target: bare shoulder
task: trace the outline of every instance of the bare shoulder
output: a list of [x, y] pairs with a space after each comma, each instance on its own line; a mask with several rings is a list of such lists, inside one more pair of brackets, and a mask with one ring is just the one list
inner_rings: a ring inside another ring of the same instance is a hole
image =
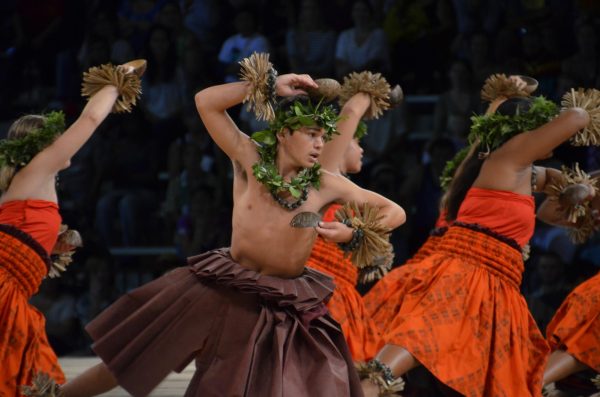
[[330, 201], [337, 201], [347, 195], [356, 185], [344, 176], [338, 173], [333, 173], [326, 170], [321, 170], [320, 187], [320, 193]]

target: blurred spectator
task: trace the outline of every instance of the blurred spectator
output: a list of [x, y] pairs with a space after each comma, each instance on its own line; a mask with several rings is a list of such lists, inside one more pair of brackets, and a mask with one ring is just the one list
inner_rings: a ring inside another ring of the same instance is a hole
[[335, 54], [336, 60], [336, 75], [338, 79], [341, 79], [349, 73], [354, 71], [359, 72], [365, 70], [369, 70], [375, 72], [387, 73], [390, 69], [390, 62], [389, 51], [384, 31], [376, 26], [373, 20], [373, 12], [369, 4], [363, 1], [357, 1], [353, 3], [352, 10], [353, 27], [340, 33], [337, 41]]
[[600, 72], [600, 64], [598, 58], [597, 38], [596, 29], [591, 25], [583, 24], [577, 30], [576, 38], [577, 42], [577, 52], [565, 60], [562, 64], [562, 73], [572, 80], [575, 86], [588, 88], [597, 87], [599, 82]]
[[140, 51], [144, 42], [155, 19], [167, 0], [121, 0], [118, 11], [119, 24], [122, 34], [129, 39], [136, 53]]
[[436, 105], [434, 115], [434, 132], [435, 136], [445, 135], [453, 139], [457, 142], [466, 142], [466, 138], [469, 132], [471, 123], [471, 116], [481, 112], [481, 101], [478, 90], [474, 88], [472, 71], [466, 62], [457, 60], [452, 63], [449, 70], [448, 77], [450, 88], [439, 96]]
[[157, 210], [159, 198], [156, 190], [157, 169], [156, 142], [147, 137], [147, 127], [139, 113], [135, 113], [123, 118], [103, 143], [98, 141], [94, 148], [96, 161], [99, 171], [96, 183], [100, 192], [96, 208], [96, 226], [104, 243], [108, 245], [123, 245], [127, 246], [146, 245], [156, 241], [160, 236], [155, 235], [161, 230], [156, 223], [156, 218], [151, 215]]
[[175, 242], [179, 252], [183, 258], [187, 257], [212, 249], [218, 248], [219, 234], [219, 225], [221, 222], [219, 209], [215, 207], [215, 203], [212, 189], [207, 187], [202, 187], [192, 193], [190, 202], [189, 211], [183, 213], [178, 220], [175, 238]]
[[218, 0], [179, 0], [185, 27], [193, 32], [203, 49], [213, 52], [217, 52], [218, 48], [216, 48], [217, 38], [215, 32], [221, 20], [221, 14]]
[[224, 82], [233, 82], [238, 80], [239, 66], [238, 62], [243, 59], [249, 56], [254, 52], [269, 52], [269, 44], [267, 38], [257, 32], [255, 17], [250, 11], [242, 11], [235, 16], [234, 22], [237, 33], [226, 39], [221, 48], [218, 58], [224, 69]]
[[[142, 86], [143, 94], [140, 103], [147, 119], [151, 122], [153, 137], [160, 148], [165, 148], [176, 138], [172, 131], [181, 131], [181, 124], [179, 120], [183, 109], [183, 100], [181, 88], [181, 83], [177, 77], [182, 75], [178, 70], [178, 62], [175, 44], [170, 31], [166, 28], [155, 24], [150, 30], [144, 54], [149, 66], [142, 80]], [[160, 157], [161, 167], [165, 160], [166, 152]]]
[[326, 77], [332, 77], [334, 72], [334, 57], [336, 42], [336, 35], [334, 31], [324, 25], [319, 4], [316, 0], [303, 0], [301, 4], [300, 11], [296, 27], [288, 30], [286, 37], [286, 48], [291, 71], [295, 73], [309, 73], [313, 78]]

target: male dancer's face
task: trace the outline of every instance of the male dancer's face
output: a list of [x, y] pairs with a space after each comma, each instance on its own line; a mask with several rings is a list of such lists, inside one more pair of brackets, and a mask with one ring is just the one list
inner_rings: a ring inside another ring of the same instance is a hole
[[324, 131], [321, 127], [315, 126], [310, 126], [306, 127], [302, 127], [292, 132], [287, 130], [281, 135], [279, 144], [283, 152], [287, 154], [294, 164], [296, 166], [303, 168], [309, 168], [316, 164], [323, 148], [324, 142]]

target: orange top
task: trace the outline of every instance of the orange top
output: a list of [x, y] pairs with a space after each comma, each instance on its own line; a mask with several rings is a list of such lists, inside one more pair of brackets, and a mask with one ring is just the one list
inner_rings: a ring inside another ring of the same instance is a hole
[[57, 240], [62, 219], [58, 211], [58, 206], [56, 203], [44, 200], [29, 199], [27, 200], [20, 200], [8, 201], [0, 205], [0, 224], [7, 224], [16, 227], [31, 236], [50, 254]]
[[527, 244], [533, 234], [535, 223], [535, 206], [533, 197], [508, 191], [495, 190], [472, 187], [468, 192], [459, 210], [456, 221], [483, 226], [503, 236], [513, 239], [522, 247]]

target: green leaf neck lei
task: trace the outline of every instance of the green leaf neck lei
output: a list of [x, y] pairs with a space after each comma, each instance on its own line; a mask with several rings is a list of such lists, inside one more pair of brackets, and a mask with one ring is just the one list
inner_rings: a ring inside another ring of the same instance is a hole
[[[257, 181], [266, 186], [274, 199], [278, 203], [284, 208], [291, 211], [299, 207], [306, 201], [310, 187], [314, 187], [318, 190], [320, 186], [320, 164], [317, 163], [310, 168], [302, 168], [299, 173], [288, 182], [280, 174], [275, 164], [276, 152], [276, 145], [271, 146], [260, 146], [258, 149], [260, 160], [252, 168]], [[292, 201], [287, 201], [279, 195], [283, 192], [287, 192], [296, 200]]]

